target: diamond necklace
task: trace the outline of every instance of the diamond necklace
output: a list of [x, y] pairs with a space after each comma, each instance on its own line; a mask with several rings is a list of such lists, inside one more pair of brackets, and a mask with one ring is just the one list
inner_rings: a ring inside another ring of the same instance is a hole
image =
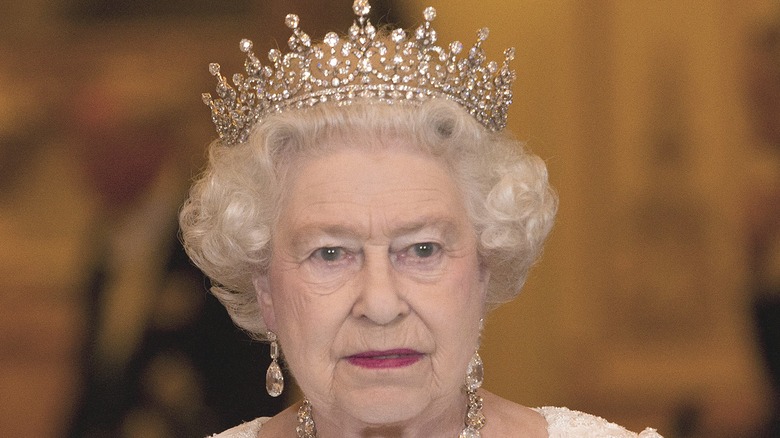
[[[467, 389], [468, 405], [464, 428], [460, 433], [459, 438], [481, 438], [480, 430], [485, 425], [486, 421], [484, 414], [482, 414], [483, 398], [476, 393], [476, 389], [471, 390]], [[298, 411], [298, 425], [296, 429], [298, 438], [317, 438], [317, 433], [316, 428], [312, 414], [312, 405], [305, 397]]]

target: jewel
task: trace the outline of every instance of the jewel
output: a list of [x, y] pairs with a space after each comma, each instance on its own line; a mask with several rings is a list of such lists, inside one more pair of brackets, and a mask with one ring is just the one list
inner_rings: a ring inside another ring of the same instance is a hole
[[266, 381], [266, 387], [268, 394], [274, 397], [278, 397], [282, 393], [284, 386], [284, 380], [282, 372], [277, 362], [274, 360], [269, 366], [267, 370]]
[[477, 429], [481, 429], [486, 423], [486, 419], [484, 415], [479, 411], [475, 412], [469, 411], [467, 414], [467, 418], [466, 420], [468, 425]]
[[324, 43], [331, 47], [335, 47], [338, 43], [339, 39], [338, 35], [334, 32], [328, 32], [325, 36], [323, 40]]
[[483, 382], [484, 374], [484, 370], [482, 361], [478, 353], [475, 353], [468, 365], [466, 379], [466, 386], [469, 391], [476, 391], [476, 389], [480, 388]]
[[484, 41], [488, 38], [489, 34], [489, 29], [486, 27], [482, 27], [478, 32], [478, 40], [480, 41]]
[[397, 44], [402, 42], [406, 37], [405, 31], [400, 28], [396, 28], [391, 34], [391, 40]]
[[429, 6], [423, 11], [423, 15], [426, 21], [429, 21], [427, 22], [433, 21], [436, 17], [436, 11], [434, 7]]
[[341, 52], [342, 56], [346, 57], [350, 55], [350, 51], [352, 50], [352, 43], [351, 43], [347, 41], [342, 45], [342, 49]]
[[285, 23], [288, 28], [293, 29], [297, 28], [299, 24], [299, 17], [295, 14], [288, 14], [285, 19]]
[[511, 48], [507, 48], [504, 52], [504, 55], [507, 61], [511, 61], [514, 60], [515, 56], [515, 48], [513, 47], [509, 47]]
[[460, 53], [461, 52], [463, 48], [463, 44], [459, 41], [453, 41], [449, 46], [452, 53], [452, 54], [456, 55]]
[[421, 26], [417, 28], [415, 32], [415, 37], [419, 40], [421, 40], [425, 38], [426, 31], [424, 27]]
[[480, 63], [484, 58], [484, 51], [481, 47], [477, 46], [475, 46], [470, 49], [468, 57], [476, 63]]
[[361, 72], [366, 73], [367, 73], [371, 71], [371, 63], [369, 58], [362, 58], [359, 62], [359, 68]]
[[252, 49], [253, 45], [252, 41], [247, 39], [242, 39], [240, 42], [240, 50], [245, 53], [249, 52]]
[[277, 62], [281, 57], [281, 53], [279, 50], [275, 49], [271, 49], [268, 53], [268, 57], [270, 61], [275, 62]]
[[481, 438], [481, 436], [480, 432], [472, 427], [467, 427], [460, 433], [459, 438]]
[[365, 16], [369, 13], [371, 8], [369, 4], [368, 0], [356, 0], [353, 4], [353, 10], [356, 15], [361, 16]]
[[259, 61], [255, 60], [247, 64], [247, 71], [250, 75], [254, 75], [256, 76], [261, 74], [262, 66]]
[[211, 75], [215, 76], [219, 75], [220, 71], [220, 65], [217, 63], [210, 63], [209, 66], [209, 71]]
[[309, 436], [316, 433], [316, 428], [314, 422], [310, 420], [306, 420], [308, 421], [304, 421], [301, 425], [297, 426], [304, 435], [305, 436]]

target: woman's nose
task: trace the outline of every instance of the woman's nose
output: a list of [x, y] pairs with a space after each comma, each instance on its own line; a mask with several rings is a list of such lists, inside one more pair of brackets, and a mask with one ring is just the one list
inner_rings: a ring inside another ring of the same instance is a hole
[[400, 279], [391, 262], [387, 249], [374, 248], [376, 249], [364, 251], [364, 262], [362, 268], [359, 294], [353, 308], [353, 316], [367, 319], [378, 325], [388, 325], [408, 314], [409, 308], [401, 289]]

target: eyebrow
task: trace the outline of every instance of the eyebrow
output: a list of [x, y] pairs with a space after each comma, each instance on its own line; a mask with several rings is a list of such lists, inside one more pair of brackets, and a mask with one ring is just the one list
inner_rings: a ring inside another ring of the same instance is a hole
[[327, 223], [312, 222], [294, 231], [291, 240], [292, 247], [297, 250], [307, 246], [314, 240], [325, 237], [330, 237], [344, 239], [355, 239], [360, 237], [353, 227], [346, 223], [337, 224]]
[[413, 233], [428, 229], [433, 229], [441, 231], [443, 235], [448, 236], [454, 234], [457, 228], [455, 221], [451, 218], [445, 216], [438, 215], [423, 217], [418, 219], [392, 228], [391, 237], [396, 237]]
[[[291, 241], [293, 248], [300, 248], [308, 245], [312, 240], [324, 237], [329, 237], [347, 239], [363, 239], [362, 232], [356, 231], [357, 226], [348, 222], [333, 223], [326, 221], [313, 221], [306, 224], [294, 232]], [[445, 215], [432, 215], [418, 218], [414, 220], [391, 227], [389, 237], [394, 238], [422, 231], [426, 229], [432, 229], [441, 231], [444, 237], [455, 235], [458, 226], [452, 218]]]

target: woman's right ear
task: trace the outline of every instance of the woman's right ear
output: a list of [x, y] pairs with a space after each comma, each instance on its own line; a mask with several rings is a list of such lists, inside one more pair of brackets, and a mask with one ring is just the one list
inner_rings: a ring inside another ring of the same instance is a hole
[[270, 289], [269, 279], [267, 274], [256, 273], [252, 279], [256, 296], [266, 328], [272, 331], [276, 331], [276, 321], [272, 295]]

